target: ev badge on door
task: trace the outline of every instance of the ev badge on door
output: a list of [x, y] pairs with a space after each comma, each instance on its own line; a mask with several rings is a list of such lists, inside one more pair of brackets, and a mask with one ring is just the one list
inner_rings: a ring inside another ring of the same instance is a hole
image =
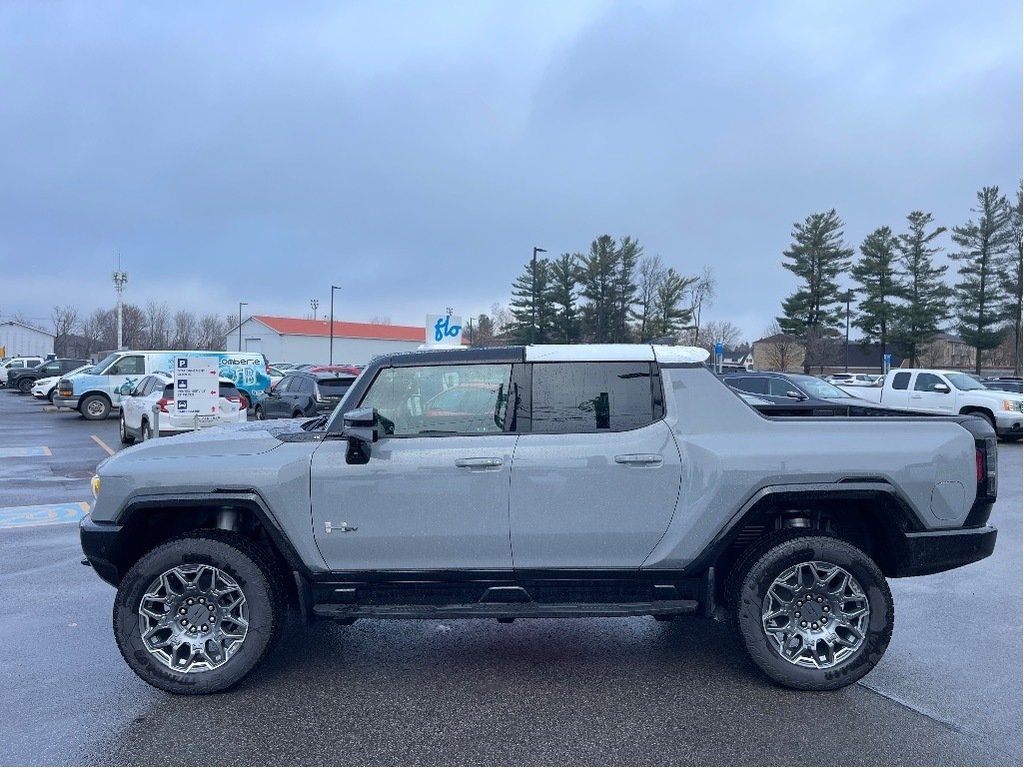
[[335, 531], [342, 532], [354, 532], [358, 530], [358, 528], [349, 526], [346, 522], [343, 522], [338, 525], [333, 524], [329, 521], [325, 521], [325, 528], [327, 535]]

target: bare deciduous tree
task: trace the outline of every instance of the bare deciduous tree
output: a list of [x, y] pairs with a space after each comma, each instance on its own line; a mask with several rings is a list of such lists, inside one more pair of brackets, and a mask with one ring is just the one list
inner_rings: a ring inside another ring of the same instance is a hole
[[51, 316], [55, 333], [54, 352], [59, 357], [67, 357], [68, 338], [79, 324], [78, 309], [69, 304], [54, 306]]

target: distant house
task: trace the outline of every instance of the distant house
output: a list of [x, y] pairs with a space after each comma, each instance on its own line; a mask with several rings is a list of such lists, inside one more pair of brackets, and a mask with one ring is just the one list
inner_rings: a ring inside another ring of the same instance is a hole
[[722, 362], [723, 368], [753, 370], [753, 356], [751, 347], [745, 344], [737, 348], [731, 348], [727, 347], [724, 349]]
[[413, 351], [426, 342], [426, 326], [406, 326], [370, 323], [358, 323], [335, 320], [333, 332], [333, 357], [331, 353], [331, 330], [329, 321], [262, 315], [254, 315], [228, 330], [226, 338], [226, 351], [239, 351], [241, 340], [241, 352], [262, 352], [270, 362], [317, 363], [326, 365], [332, 358], [334, 363], [364, 364], [377, 355], [393, 352]]
[[753, 370], [764, 370], [790, 372], [802, 372], [806, 352], [804, 347], [797, 337], [787, 334], [779, 333], [755, 341], [751, 346], [751, 355]]
[[942, 332], [936, 335], [929, 344], [923, 346], [918, 353], [918, 363], [920, 367], [967, 369], [975, 367], [976, 358], [976, 350], [962, 339], [954, 335]]
[[7, 320], [0, 322], [0, 356], [32, 356], [45, 357], [53, 354], [55, 334], [16, 320]]

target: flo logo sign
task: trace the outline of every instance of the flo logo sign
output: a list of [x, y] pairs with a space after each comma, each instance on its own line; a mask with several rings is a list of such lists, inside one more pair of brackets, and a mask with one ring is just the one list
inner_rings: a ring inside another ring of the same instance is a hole
[[462, 324], [461, 317], [447, 314], [445, 315], [428, 315], [426, 325], [426, 345], [431, 346], [462, 346]]

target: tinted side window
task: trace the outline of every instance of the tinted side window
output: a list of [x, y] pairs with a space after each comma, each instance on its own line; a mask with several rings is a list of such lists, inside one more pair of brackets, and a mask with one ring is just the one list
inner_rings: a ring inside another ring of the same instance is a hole
[[274, 389], [275, 392], [280, 393], [284, 393], [290, 391], [296, 379], [294, 376], [287, 376], [282, 379]]
[[424, 434], [467, 434], [500, 433], [503, 429], [512, 366], [508, 364], [484, 364], [453, 366], [425, 366], [390, 368], [380, 371], [363, 398], [360, 406], [377, 408], [384, 433], [397, 436], [410, 436]]
[[128, 356], [120, 359], [113, 364], [107, 372], [108, 375], [136, 375], [145, 373], [144, 357], [140, 356]]
[[914, 386], [914, 391], [919, 391], [930, 392], [935, 391], [931, 388], [935, 385], [943, 383], [942, 379], [933, 374], [927, 373], [919, 373]]
[[731, 386], [742, 391], [757, 394], [768, 394], [769, 388], [768, 382], [764, 378], [750, 377], [736, 377], [727, 380], [727, 383]]
[[533, 366], [532, 407], [532, 431], [536, 433], [571, 433], [630, 430], [655, 422], [651, 366], [647, 363], [615, 363], [538, 363]]
[[892, 388], [895, 390], [904, 390], [908, 389], [911, 374], [908, 372], [901, 372], [894, 375], [892, 383]]
[[302, 394], [312, 394], [314, 390], [314, 384], [313, 380], [306, 377], [298, 377], [291, 391], [292, 391]]
[[799, 392], [799, 390], [789, 382], [785, 380], [772, 378], [774, 379], [770, 379], [770, 388], [769, 393], [774, 396], [789, 396], [788, 392]]

